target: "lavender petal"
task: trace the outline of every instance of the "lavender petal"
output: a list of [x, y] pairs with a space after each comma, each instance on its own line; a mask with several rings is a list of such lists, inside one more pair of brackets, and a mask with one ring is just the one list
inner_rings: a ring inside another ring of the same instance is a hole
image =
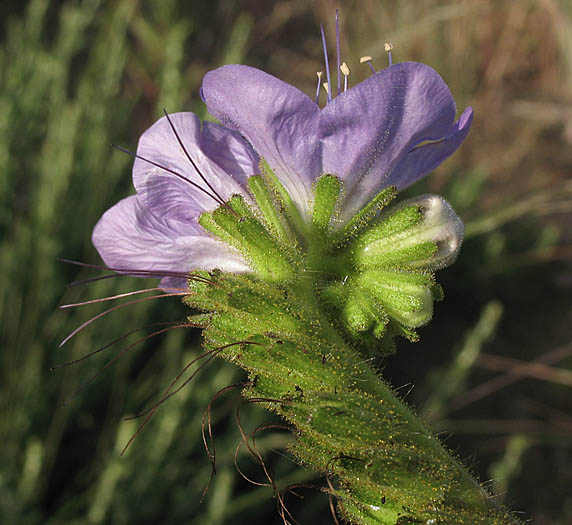
[[[168, 169], [162, 169], [139, 158], [135, 160], [133, 171], [134, 184], [139, 197], [146, 206], [159, 216], [186, 222], [197, 218], [203, 211], [215, 209], [219, 204], [218, 198], [225, 199], [236, 193], [247, 195], [244, 187], [246, 176], [258, 172], [258, 160], [256, 155], [248, 144], [236, 133], [214, 124], [206, 126], [202, 131], [199, 118], [191, 113], [176, 113], [169, 115], [173, 128], [165, 116], [158, 121], [141, 136], [136, 154]], [[176, 131], [189, 155], [207, 181], [203, 180], [185, 153], [176, 136], [173, 127]], [[232, 149], [217, 159], [217, 145], [226, 145]], [[211, 144], [210, 138], [215, 138], [218, 144]]]
[[448, 134], [453, 123], [456, 109], [452, 95], [443, 80], [432, 68], [420, 63], [406, 62], [386, 68], [336, 98], [321, 111], [319, 135], [323, 145], [323, 167], [326, 172], [336, 174], [345, 180], [346, 198], [343, 215], [349, 217], [382, 188], [390, 184], [389, 177], [394, 167], [414, 145], [426, 140], [440, 140]]
[[396, 165], [388, 179], [388, 184], [396, 185], [399, 190], [406, 188], [433, 170], [455, 152], [465, 139], [471, 127], [473, 116], [472, 108], [467, 107], [459, 119], [452, 127], [450, 131], [445, 138], [436, 142], [432, 142], [415, 147], [404, 156], [400, 162]]
[[317, 134], [318, 126], [319, 108], [313, 101], [298, 89], [270, 75], [251, 67], [236, 65], [228, 65], [206, 74], [203, 80], [202, 90], [209, 112], [221, 121], [223, 125], [238, 131], [248, 139], [259, 154], [266, 160], [301, 211], [306, 212], [311, 199], [312, 183], [322, 172], [320, 145]]
[[165, 220], [157, 217], [140, 200], [138, 196], [131, 196], [121, 201], [104, 213], [93, 230], [92, 241], [107, 267], [124, 270], [126, 274], [142, 270], [157, 272], [158, 276], [167, 272], [188, 272], [194, 269], [210, 270], [216, 268], [231, 272], [246, 272], [250, 270], [243, 258], [226, 245], [208, 236], [200, 226], [172, 220]]

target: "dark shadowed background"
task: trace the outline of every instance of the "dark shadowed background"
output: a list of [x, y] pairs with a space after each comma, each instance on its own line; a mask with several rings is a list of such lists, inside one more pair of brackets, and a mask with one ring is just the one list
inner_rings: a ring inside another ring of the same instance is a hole
[[[323, 70], [319, 23], [324, 23], [333, 46], [335, 6], [341, 7], [342, 52], [352, 71], [351, 84], [370, 74], [358, 57], [371, 54], [378, 69], [386, 65], [384, 42], [392, 41], [394, 61], [417, 60], [433, 66], [448, 83], [460, 108], [473, 105], [476, 119], [468, 139], [457, 154], [408, 193], [444, 193], [466, 223], [466, 240], [457, 264], [439, 275], [447, 296], [417, 344], [401, 341], [398, 353], [387, 361], [384, 373], [502, 501], [538, 524], [572, 524], [572, 264], [572, 5], [569, 0], [423, 0], [287, 1], [165, 0], [5, 1], [0, 4], [0, 410], [0, 517], [8, 524], [280, 523], [271, 489], [246, 483], [234, 466], [234, 450], [241, 439], [234, 414], [242, 399], [235, 389], [213, 403], [213, 426], [217, 447], [217, 473], [203, 502], [199, 502], [212, 470], [201, 439], [202, 415], [214, 393], [243, 377], [230, 365], [214, 361], [183, 390], [163, 405], [123, 457], [120, 453], [141, 420], [124, 420], [152, 404], [185, 364], [200, 353], [200, 334], [188, 329], [170, 330], [126, 351], [114, 365], [104, 370], [105, 363], [122, 349], [159, 329], [151, 323], [183, 320], [188, 312], [176, 298], [144, 302], [114, 312], [85, 329], [60, 350], [57, 343], [78, 325], [106, 308], [102, 303], [61, 312], [56, 306], [141, 288], [143, 282], [128, 278], [108, 279], [66, 289], [68, 283], [102, 274], [56, 261], [57, 256], [92, 263], [100, 262], [89, 238], [102, 211], [132, 192], [129, 157], [109, 147], [112, 142], [134, 149], [139, 135], [159, 117], [162, 109], [206, 114], [197, 92], [204, 72], [226, 63], [243, 63], [261, 68], [313, 94], [317, 70]], [[256, 444], [274, 470], [277, 486], [299, 483], [324, 484], [283, 456], [287, 435], [261, 431]], [[305, 488], [287, 498], [288, 506], [301, 523], [328, 523], [327, 497], [316, 488]], [[243, 406], [241, 422], [248, 432], [272, 418], [257, 407]], [[148, 326], [82, 363], [50, 371], [57, 364], [77, 359], [137, 328]], [[263, 481], [261, 468], [242, 449], [237, 459], [245, 475]], [[104, 372], [66, 405], [61, 405], [94, 375]]]

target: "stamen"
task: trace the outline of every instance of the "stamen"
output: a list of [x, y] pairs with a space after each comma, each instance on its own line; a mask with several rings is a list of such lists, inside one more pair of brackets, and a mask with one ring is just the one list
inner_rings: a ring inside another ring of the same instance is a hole
[[391, 43], [387, 42], [384, 44], [384, 48], [387, 53], [388, 53], [389, 65], [390, 67], [392, 64], [392, 55], [391, 50], [393, 49], [393, 45]]
[[347, 91], [348, 85], [348, 78], [350, 74], [350, 70], [346, 62], [343, 62], [340, 67], [341, 72], [344, 76], [344, 92]]
[[223, 205], [225, 203], [224, 199], [220, 196], [202, 173], [188, 152], [183, 143], [174, 125], [173, 124], [169, 115], [165, 109], [162, 109], [179, 144], [183, 150], [186, 156], [200, 177]]
[[107, 270], [117, 272], [113, 274], [96, 277], [70, 283], [66, 287], [72, 287], [110, 278], [123, 277], [127, 276], [134, 277], [160, 278], [165, 277], [178, 277], [199, 282], [215, 285], [215, 282], [199, 275], [187, 272], [163, 270], [146, 270], [131, 268], [120, 268], [110, 267], [103, 265], [91, 264], [64, 258], [58, 257], [57, 260], [65, 263], [96, 270]]
[[319, 103], [319, 99], [320, 89], [322, 81], [322, 77], [323, 73], [320, 71], [318, 71], [317, 74], [318, 80], [316, 92], [316, 104], [318, 105]]
[[213, 195], [199, 185], [190, 180], [184, 176], [178, 173], [173, 170], [148, 159], [143, 157], [136, 153], [130, 151], [112, 143], [112, 147], [132, 156], [148, 163], [166, 171], [176, 176], [182, 180], [186, 182], [203, 192], [214, 200], [219, 204], [224, 205], [224, 201], [219, 199], [221, 198]]
[[373, 74], [375, 74], [375, 70], [371, 62], [374, 59], [370, 56], [364, 56], [360, 58], [360, 64], [362, 64], [367, 63], [369, 66]]
[[[323, 47], [325, 62], [326, 71], [327, 85], [331, 85], [331, 84], [328, 55], [324, 29], [322, 24], [320, 25]], [[330, 103], [332, 99], [330, 91], [326, 87], [326, 89], [328, 95], [327, 99]], [[326, 83], [323, 84], [326, 85]]]
[[[181, 323], [174, 321], [164, 321], [150, 324], [134, 329], [126, 333], [112, 341], [81, 357], [71, 361], [55, 365], [50, 368], [50, 372], [61, 368], [71, 366], [79, 363], [88, 359], [125, 339], [135, 333], [152, 327], [161, 326], [181, 326]], [[187, 327], [195, 327], [188, 323], [182, 323]]]
[[[117, 299], [149, 292], [152, 291], [162, 291], [162, 289], [157, 287], [152, 288], [143, 289], [124, 293], [86, 301], [76, 303], [64, 304], [59, 306], [58, 308], [61, 309], [73, 308], [88, 305], [94, 304], [102, 302], [115, 300]], [[182, 288], [180, 291], [184, 291]]]
[[183, 292], [181, 293], [177, 292], [151, 296], [130, 301], [113, 307], [106, 310], [95, 316], [94, 316], [74, 330], [66, 337], [62, 341], [58, 346], [61, 347], [67, 343], [71, 338], [91, 324], [101, 318], [115, 311], [137, 303], [144, 302], [151, 300], [177, 296], [183, 296], [188, 295], [188, 292]]
[[340, 65], [340, 42], [339, 19], [339, 11], [340, 10], [336, 9], [336, 40], [337, 62], [337, 93], [339, 96], [341, 88]]
[[329, 85], [326, 81], [325, 83], [324, 81], [323, 86], [324, 89], [328, 95], [328, 98], [330, 102], [331, 100], [329, 88]]
[[139, 339], [133, 343], [122, 349], [101, 368], [98, 372], [94, 374], [86, 381], [70, 396], [64, 401], [63, 406], [66, 406], [82, 392], [94, 381], [100, 377], [103, 373], [124, 355], [138, 345], [156, 336], [174, 329], [180, 328], [195, 327], [191, 324], [187, 323], [179, 323], [156, 331]]

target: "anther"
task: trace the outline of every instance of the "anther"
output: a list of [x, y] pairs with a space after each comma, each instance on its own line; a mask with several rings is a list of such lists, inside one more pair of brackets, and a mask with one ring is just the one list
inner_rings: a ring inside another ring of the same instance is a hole
[[391, 52], [393, 48], [393, 46], [391, 43], [387, 42], [384, 45], [384, 50], [388, 53], [389, 65], [390, 67], [392, 64], [392, 56]]
[[316, 104], [320, 103], [319, 102], [320, 86], [321, 88], [322, 78], [323, 72], [319, 71], [318, 70], [317, 75], [318, 79], [316, 93]]
[[360, 64], [362, 64], [367, 63], [369, 66], [373, 74], [375, 74], [375, 70], [371, 62], [374, 59], [370, 56], [362, 56], [360, 59]]
[[331, 102], [330, 95], [329, 86], [328, 82], [324, 82], [322, 85], [324, 89], [328, 95], [328, 98]]
[[343, 62], [340, 67], [341, 72], [344, 76], [344, 91], [347, 91], [348, 85], [348, 78], [350, 74], [350, 70], [346, 62]]

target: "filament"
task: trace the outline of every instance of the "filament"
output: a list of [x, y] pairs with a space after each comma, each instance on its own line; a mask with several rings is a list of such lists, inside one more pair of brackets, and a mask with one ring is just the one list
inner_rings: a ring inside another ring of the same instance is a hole
[[340, 56], [340, 42], [339, 19], [339, 11], [340, 10], [336, 9], [336, 40], [337, 62], [337, 93], [339, 96], [341, 89], [340, 64], [341, 59]]
[[110, 308], [100, 313], [83, 323], [66, 337], [63, 340], [58, 346], [61, 347], [67, 343], [72, 338], [78, 333], [97, 320], [105, 316], [114, 311], [134, 304], [151, 300], [176, 296], [185, 296], [189, 294], [187, 293], [174, 292], [176, 293], [169, 293], [142, 298], [127, 302]]
[[348, 78], [350, 74], [350, 70], [346, 62], [343, 62], [339, 68], [340, 70], [344, 76], [344, 92], [347, 91], [348, 87]]
[[367, 63], [370, 68], [372, 72], [372, 74], [375, 74], [375, 70], [371, 62], [372, 62], [373, 58], [370, 56], [364, 56], [360, 58], [360, 64]]
[[134, 347], [143, 342], [155, 336], [173, 329], [192, 326], [195, 326], [187, 323], [182, 323], [175, 326], [170, 326], [154, 332], [138, 340], [124, 348], [104, 365], [102, 369], [92, 376], [66, 400], [63, 404], [64, 407], [70, 402], [89, 385], [96, 379], [108, 368], [114, 364], [117, 360]]
[[112, 144], [112, 147], [141, 160], [166, 171], [186, 182], [198, 189], [210, 197], [214, 200], [219, 204], [223, 204], [225, 202], [218, 199], [220, 198], [214, 195], [213, 195], [203, 188], [203, 187], [177, 172], [169, 168], [157, 163], [138, 154], [114, 144]]
[[392, 54], [391, 52], [393, 48], [393, 46], [391, 43], [387, 42], [384, 44], [384, 48], [388, 55], [389, 66], [391, 66], [393, 62], [392, 61]]
[[225, 201], [222, 198], [208, 181], [206, 177], [202, 173], [188, 152], [181, 139], [165, 108], [163, 111], [180, 146], [193, 167], [197, 172], [203, 181], [214, 194], [217, 198], [220, 204], [224, 205]]
[[[169, 325], [167, 326], [172, 326], [182, 324], [175, 321], [166, 321], [154, 323], [137, 328], [130, 331], [117, 338], [111, 342], [106, 344], [91, 352], [79, 358], [72, 361], [60, 364], [57, 364], [51, 367], [51, 371], [61, 368], [73, 365], [88, 359], [89, 358], [118, 343], [134, 333], [151, 327], [162, 326]], [[188, 323], [182, 323], [186, 326], [192, 326]]]
[[[327, 85], [330, 86], [331, 84], [329, 65], [328, 55], [324, 29], [322, 24], [320, 25], [324, 56], [325, 60], [326, 75], [327, 81]], [[332, 99], [331, 94], [331, 90], [327, 89], [327, 102], [331, 102]]]

